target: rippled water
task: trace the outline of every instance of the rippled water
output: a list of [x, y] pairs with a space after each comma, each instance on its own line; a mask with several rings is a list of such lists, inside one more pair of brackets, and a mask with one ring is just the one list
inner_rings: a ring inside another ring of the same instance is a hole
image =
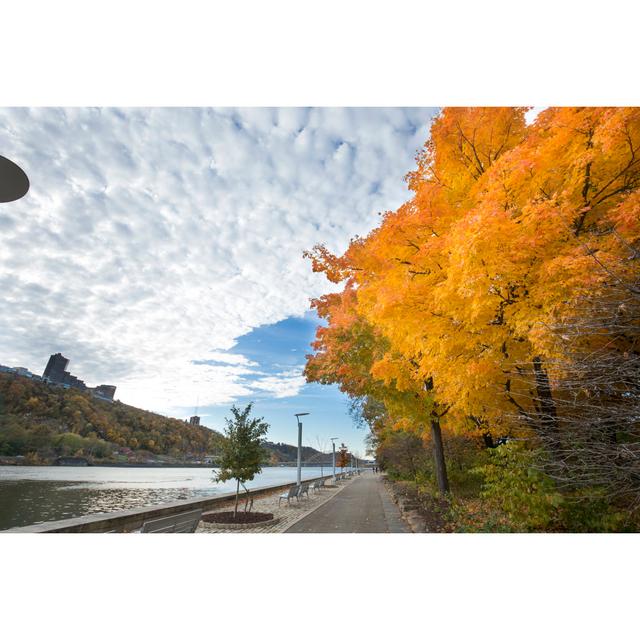
[[[231, 481], [217, 484], [212, 481], [214, 468], [133, 468], [103, 467], [50, 467], [0, 466], [0, 529], [26, 525], [96, 513], [104, 513], [160, 504], [173, 501], [219, 494], [235, 490], [235, 483]], [[295, 480], [297, 469], [290, 467], [267, 467], [251, 482], [247, 482], [248, 489], [284, 483]], [[327, 467], [310, 467], [302, 469], [302, 477], [307, 478], [330, 474], [332, 470]]]

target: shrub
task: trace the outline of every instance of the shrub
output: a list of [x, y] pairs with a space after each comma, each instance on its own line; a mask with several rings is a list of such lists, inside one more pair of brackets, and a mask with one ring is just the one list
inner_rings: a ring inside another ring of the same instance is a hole
[[506, 515], [513, 528], [520, 531], [544, 531], [557, 530], [560, 523], [559, 509], [564, 499], [556, 490], [553, 481], [536, 469], [537, 452], [525, 448], [522, 443], [512, 442], [489, 451], [489, 462], [482, 466], [477, 467], [472, 471], [481, 477], [483, 485], [480, 495], [492, 506], [496, 507]]

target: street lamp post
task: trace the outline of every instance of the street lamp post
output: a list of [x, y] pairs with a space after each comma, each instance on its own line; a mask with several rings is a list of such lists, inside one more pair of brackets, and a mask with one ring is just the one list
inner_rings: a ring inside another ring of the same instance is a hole
[[335, 447], [335, 440], [339, 438], [331, 438], [332, 444], [332, 452], [333, 474], [333, 481], [335, 485], [336, 479], [336, 475], [335, 470], [336, 464], [336, 460], [335, 456], [336, 452]]
[[307, 412], [295, 414], [297, 420], [298, 426], [298, 439], [297, 462], [297, 486], [300, 487], [301, 485], [301, 459], [302, 437], [302, 423], [300, 420], [300, 416], [309, 415], [309, 413]]

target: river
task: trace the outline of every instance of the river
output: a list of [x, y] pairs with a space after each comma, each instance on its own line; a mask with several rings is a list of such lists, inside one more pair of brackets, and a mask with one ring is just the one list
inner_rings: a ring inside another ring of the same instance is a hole
[[[61, 467], [16, 466], [0, 466], [0, 530], [20, 526], [97, 513], [106, 513], [193, 498], [210, 496], [235, 490], [235, 482], [215, 483], [212, 479], [216, 470], [210, 467], [204, 468]], [[246, 483], [247, 488], [256, 488], [296, 481], [296, 467], [267, 467], [250, 482]], [[302, 479], [331, 474], [332, 469], [326, 466], [322, 469], [318, 467], [303, 467]]]

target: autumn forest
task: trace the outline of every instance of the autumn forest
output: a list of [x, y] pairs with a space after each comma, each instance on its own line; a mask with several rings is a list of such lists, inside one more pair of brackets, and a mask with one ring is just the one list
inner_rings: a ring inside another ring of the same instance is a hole
[[343, 255], [334, 255], [320, 244], [307, 253], [314, 269], [343, 288], [311, 302], [325, 323], [319, 330], [305, 369], [308, 381], [339, 385], [351, 398], [354, 416], [371, 429], [370, 448], [387, 473], [437, 516], [441, 531], [634, 531], [639, 528], [640, 446], [640, 108], [548, 108], [528, 123], [526, 108], [445, 108], [432, 124], [431, 135], [406, 178], [412, 198], [397, 210], [386, 212], [369, 236], [354, 238]]

